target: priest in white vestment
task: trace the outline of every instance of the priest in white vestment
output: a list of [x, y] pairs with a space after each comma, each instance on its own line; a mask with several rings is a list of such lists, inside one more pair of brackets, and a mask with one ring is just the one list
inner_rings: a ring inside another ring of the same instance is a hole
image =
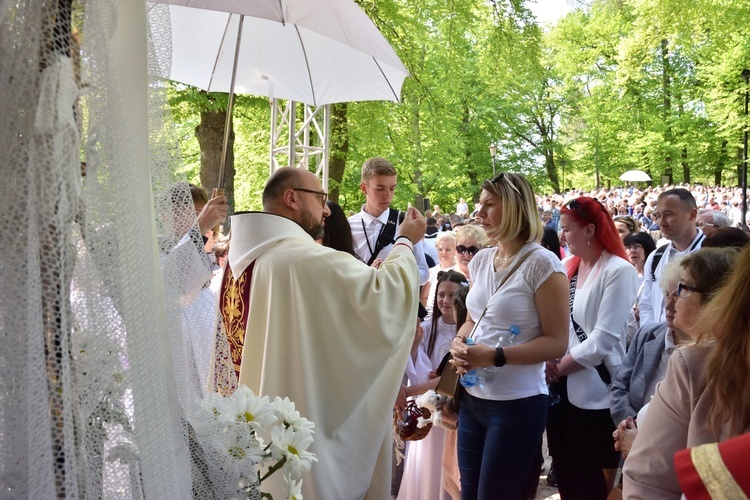
[[[325, 217], [330, 213], [325, 203], [327, 197], [317, 177], [307, 170], [286, 167], [276, 171], [269, 179], [263, 194], [264, 212], [233, 215], [229, 264], [235, 278], [250, 272], [249, 312], [245, 335], [239, 382], [261, 395], [289, 397], [303, 416], [315, 422], [315, 441], [310, 449], [319, 459], [304, 476], [302, 494], [306, 500], [367, 499], [390, 499], [392, 412], [413, 339], [418, 299], [418, 270], [411, 244], [424, 237], [425, 219], [412, 208], [400, 226], [395, 247], [379, 269], [368, 267], [353, 256], [314, 243], [322, 234]], [[285, 493], [272, 490], [275, 498]]]

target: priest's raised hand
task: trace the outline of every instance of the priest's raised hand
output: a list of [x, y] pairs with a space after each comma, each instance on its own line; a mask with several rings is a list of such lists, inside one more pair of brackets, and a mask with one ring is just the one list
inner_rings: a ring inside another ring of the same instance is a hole
[[422, 214], [418, 210], [411, 206], [406, 212], [403, 222], [399, 224], [397, 238], [402, 236], [407, 238], [414, 244], [423, 239], [425, 235], [426, 225], [426, 220]]

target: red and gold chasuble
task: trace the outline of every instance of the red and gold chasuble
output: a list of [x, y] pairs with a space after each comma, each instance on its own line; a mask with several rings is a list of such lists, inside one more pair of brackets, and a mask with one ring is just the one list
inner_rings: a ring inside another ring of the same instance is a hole
[[[222, 395], [230, 395], [236, 387], [236, 382], [239, 378], [246, 327], [248, 317], [251, 280], [255, 262], [252, 262], [239, 277], [235, 279], [228, 262], [223, 277], [219, 298], [221, 321], [219, 334], [225, 336], [227, 342], [225, 344], [223, 338], [217, 338], [217, 357], [229, 359], [217, 359], [217, 364], [233, 366], [234, 377], [228, 377], [234, 381], [228, 380], [224, 377], [216, 377], [216, 388]], [[225, 352], [227, 344], [230, 352]]]

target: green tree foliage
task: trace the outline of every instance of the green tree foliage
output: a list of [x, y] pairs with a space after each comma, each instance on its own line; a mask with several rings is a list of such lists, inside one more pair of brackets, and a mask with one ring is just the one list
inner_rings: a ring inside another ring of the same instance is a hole
[[561, 122], [566, 147], [574, 170], [583, 175], [594, 175], [598, 183], [616, 183], [620, 172], [636, 168], [648, 171], [658, 183], [665, 175], [674, 182], [695, 181], [714, 183], [736, 181], [737, 148], [741, 137], [741, 96], [745, 84], [738, 75], [750, 62], [747, 20], [750, 16], [750, 3], [740, 0], [705, 0], [697, 2], [683, 2], [676, 0], [596, 0], [587, 13], [577, 11], [564, 18], [548, 35], [547, 45], [555, 51], [555, 67], [563, 75], [568, 107]]
[[[539, 28], [523, 2], [516, 0], [357, 0], [395, 49], [411, 74], [403, 86], [400, 103], [368, 102], [337, 104], [332, 109], [330, 196], [346, 210], [358, 210], [365, 199], [359, 188], [361, 164], [370, 156], [385, 156], [395, 164], [401, 176], [394, 205], [404, 208], [408, 202], [419, 205], [425, 197], [449, 210], [460, 197], [478, 199], [481, 182], [493, 174], [489, 144], [498, 144], [497, 169], [524, 172], [538, 192], [621, 184], [617, 177], [628, 169], [648, 170], [657, 183], [666, 175], [676, 182], [736, 183], [744, 117], [742, 113], [746, 86], [739, 73], [750, 65], [750, 2], [739, 0], [595, 0], [584, 9], [576, 9], [546, 31]], [[238, 96], [234, 113], [236, 210], [259, 210], [261, 188], [269, 170], [270, 113], [267, 99]], [[201, 152], [194, 135], [202, 113], [222, 111], [226, 98], [189, 90], [175, 91], [171, 103], [181, 141], [185, 170], [193, 181], [198, 179]]]

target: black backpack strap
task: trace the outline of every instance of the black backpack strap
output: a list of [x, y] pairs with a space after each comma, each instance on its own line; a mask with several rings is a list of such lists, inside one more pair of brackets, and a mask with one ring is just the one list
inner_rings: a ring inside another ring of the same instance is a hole
[[373, 251], [367, 264], [369, 266], [374, 262], [378, 254], [386, 247], [394, 242], [394, 238], [396, 231], [396, 226], [400, 211], [389, 208], [389, 212], [388, 221], [379, 233], [375, 248]]
[[652, 282], [656, 282], [655, 272], [659, 263], [665, 252], [669, 244], [665, 244], [657, 249], [654, 254], [654, 257], [652, 261], [651, 270], [651, 274]]

